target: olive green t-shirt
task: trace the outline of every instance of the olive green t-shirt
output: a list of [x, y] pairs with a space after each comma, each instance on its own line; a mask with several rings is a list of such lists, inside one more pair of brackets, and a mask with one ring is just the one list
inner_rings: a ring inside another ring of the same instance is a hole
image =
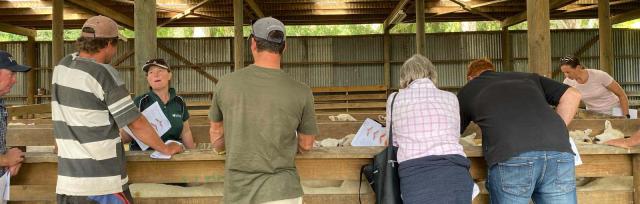
[[296, 132], [312, 135], [317, 135], [318, 131], [316, 124], [313, 96], [311, 89], [306, 85], [294, 80], [281, 70], [262, 68], [252, 64], [245, 68], [225, 76], [218, 82], [214, 91], [209, 117], [213, 121], [223, 121], [225, 146], [227, 155], [225, 165], [225, 188], [224, 197], [225, 203], [240, 204], [252, 204], [299, 197], [303, 194], [294, 160], [297, 152], [298, 144]]

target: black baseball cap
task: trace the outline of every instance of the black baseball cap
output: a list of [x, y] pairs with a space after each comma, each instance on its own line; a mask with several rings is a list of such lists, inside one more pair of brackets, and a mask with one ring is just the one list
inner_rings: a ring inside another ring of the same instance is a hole
[[12, 71], [13, 72], [26, 72], [30, 70], [31, 68], [27, 66], [21, 65], [18, 64], [11, 54], [5, 51], [1, 50], [0, 51], [0, 69], [8, 69]]
[[170, 66], [168, 65], [164, 59], [159, 58], [157, 59], [152, 59], [147, 61], [143, 66], [143, 70], [144, 72], [148, 72], [151, 66], [155, 66], [171, 71]]

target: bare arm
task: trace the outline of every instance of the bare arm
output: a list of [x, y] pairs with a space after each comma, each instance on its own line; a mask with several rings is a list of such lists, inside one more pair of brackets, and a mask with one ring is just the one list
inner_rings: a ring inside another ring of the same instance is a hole
[[565, 93], [561, 96], [560, 101], [556, 108], [557, 115], [558, 113], [568, 127], [575, 115], [577, 111], [578, 106], [580, 103], [581, 98], [581, 94], [575, 89], [574, 88], [570, 88], [565, 91]]
[[143, 115], [138, 118], [127, 126], [132, 130], [133, 134], [137, 136], [137, 138], [155, 150], [168, 155], [173, 155], [179, 153], [183, 150], [181, 146], [175, 143], [172, 143], [168, 145], [165, 145], [156, 132]]
[[190, 125], [188, 121], [185, 121], [183, 124], [183, 128], [181, 133], [181, 137], [184, 144], [188, 149], [193, 149], [196, 147], [195, 144], [190, 127]]
[[303, 152], [309, 151], [313, 148], [313, 144], [315, 140], [315, 135], [309, 135], [298, 132], [298, 151], [301, 153], [305, 153]]
[[123, 144], [130, 143], [132, 141], [132, 137], [122, 129], [120, 129], [119, 132], [119, 134], [121, 138]]
[[628, 98], [625, 92], [619, 84], [615, 81], [612, 82], [612, 83], [607, 86], [607, 89], [614, 93], [619, 99], [620, 103], [620, 105], [623, 115], [625, 115], [629, 114], [629, 111]]
[[224, 132], [223, 123], [222, 121], [216, 122], [210, 121], [210, 129], [209, 131], [211, 143], [213, 148], [215, 152], [220, 153], [225, 151], [224, 136]]
[[610, 140], [605, 143], [605, 144], [618, 147], [627, 148], [631, 148], [640, 144], [640, 130], [638, 130], [629, 138], [622, 138]]

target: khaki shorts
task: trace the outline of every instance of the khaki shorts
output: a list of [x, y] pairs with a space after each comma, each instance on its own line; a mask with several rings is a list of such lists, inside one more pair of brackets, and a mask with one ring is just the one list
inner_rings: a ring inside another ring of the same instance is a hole
[[302, 197], [300, 197], [296, 198], [283, 200], [273, 201], [262, 203], [263, 204], [302, 204]]

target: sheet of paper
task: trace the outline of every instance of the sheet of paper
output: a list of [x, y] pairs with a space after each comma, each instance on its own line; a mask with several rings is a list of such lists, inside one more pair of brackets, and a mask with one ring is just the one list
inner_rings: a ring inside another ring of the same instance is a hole
[[479, 195], [480, 191], [479, 187], [475, 182], [474, 185], [472, 193], [472, 201]]
[[637, 119], [638, 117], [638, 110], [636, 109], [629, 109], [630, 120], [631, 119]]
[[623, 116], [622, 111], [620, 108], [616, 107], [612, 109], [612, 116]]
[[[171, 155], [167, 155], [157, 151], [154, 151], [150, 156], [151, 158], [156, 159], [160, 159], [167, 160], [171, 158]], [[165, 142], [165, 144], [176, 143], [183, 145], [181, 143], [173, 140], [169, 140]]]
[[[153, 104], [145, 109], [142, 113], [149, 122], [159, 136], [161, 136], [167, 132], [171, 128], [171, 124], [167, 118], [164, 114], [157, 101]], [[140, 141], [133, 133], [128, 127], [123, 127], [124, 131], [128, 133], [137, 143], [143, 151], [148, 149], [149, 146]]]
[[388, 139], [386, 135], [386, 129], [379, 123], [371, 119], [367, 118], [363, 123], [356, 135], [351, 143], [352, 146], [386, 146]]
[[571, 146], [572, 149], [575, 154], [574, 159], [575, 166], [578, 166], [582, 164], [583, 163], [582, 161], [576, 145], [573, 140], [574, 139], [569, 138], [569, 139]]
[[7, 170], [5, 174], [6, 182], [4, 187], [5, 189], [3, 197], [3, 201], [4, 200], [8, 201], [10, 198], [10, 179], [11, 175], [10, 171]]

